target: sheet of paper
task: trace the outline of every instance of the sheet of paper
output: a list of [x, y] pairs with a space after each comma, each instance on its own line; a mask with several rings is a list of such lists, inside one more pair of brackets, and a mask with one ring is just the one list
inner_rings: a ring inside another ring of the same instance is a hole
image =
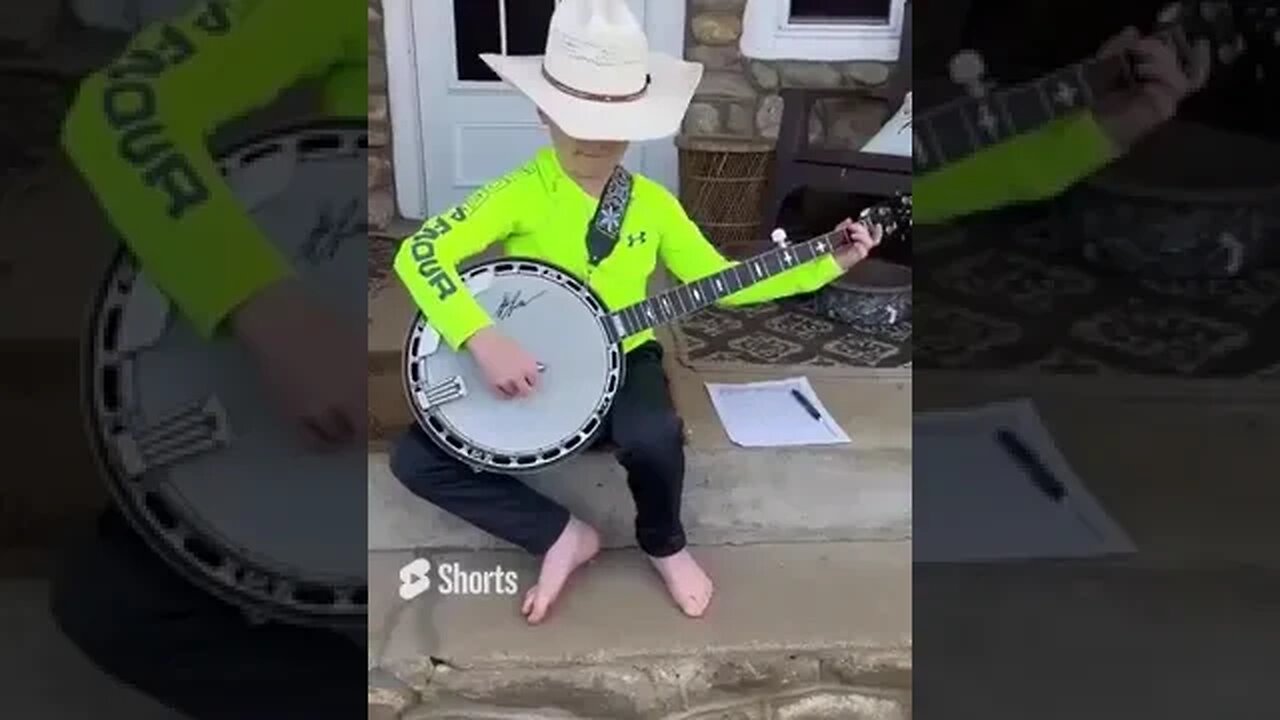
[[[774, 447], [842, 444], [851, 442], [849, 437], [822, 404], [806, 377], [798, 377], [775, 381], [735, 384], [706, 383], [710, 398], [731, 441], [743, 447]], [[801, 393], [821, 416], [815, 420], [792, 394], [792, 389]]]
[[911, 93], [906, 93], [903, 104], [894, 115], [862, 147], [863, 152], [906, 157], [911, 157], [913, 152], [912, 113], [912, 102]]
[[[1058, 449], [1031, 402], [1023, 400], [996, 404], [966, 410], [916, 414], [913, 431], [913, 551], [916, 562], [953, 562], [1087, 557], [1136, 552], [1131, 539], [1091, 494]], [[994, 437], [1001, 427], [1013, 431], [1065, 488], [1067, 494], [1058, 502], [1040, 489], [1017, 461]]]

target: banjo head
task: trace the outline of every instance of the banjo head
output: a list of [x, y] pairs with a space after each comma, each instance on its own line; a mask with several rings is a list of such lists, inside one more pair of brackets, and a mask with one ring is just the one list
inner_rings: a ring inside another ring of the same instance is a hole
[[[253, 614], [304, 624], [355, 625], [365, 622], [367, 522], [365, 514], [367, 451], [364, 445], [322, 454], [304, 448], [293, 425], [282, 419], [249, 359], [232, 340], [205, 341], [175, 310], [128, 255], [122, 254], [107, 278], [93, 318], [86, 363], [90, 429], [119, 507], [149, 543], [192, 581]], [[364, 185], [350, 182], [366, 173], [367, 130], [353, 125], [317, 125], [252, 142], [219, 158], [224, 177], [258, 224], [292, 263], [314, 297], [354, 323], [364, 322], [367, 286], [367, 215]]]
[[[508, 473], [536, 472], [584, 450], [599, 433], [624, 375], [623, 350], [605, 331], [606, 309], [591, 289], [562, 270], [539, 261], [507, 259], [478, 264], [460, 275], [500, 332], [513, 339], [544, 367], [533, 395], [509, 400], [490, 388], [468, 350], [453, 352], [419, 315], [409, 332], [405, 355], [406, 393], [419, 424], [443, 449], [474, 467]], [[458, 382], [466, 396], [442, 402], [432, 389]]]

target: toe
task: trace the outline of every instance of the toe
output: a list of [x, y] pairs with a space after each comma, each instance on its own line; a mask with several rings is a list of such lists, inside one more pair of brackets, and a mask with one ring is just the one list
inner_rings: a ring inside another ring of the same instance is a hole
[[528, 615], [528, 619], [531, 624], [537, 624], [542, 622], [546, 615], [550, 604], [549, 599], [539, 595], [534, 598], [532, 612]]
[[695, 593], [691, 595], [689, 606], [687, 609], [688, 614], [694, 617], [701, 617], [705, 612], [709, 606], [713, 592], [712, 585], [708, 582]]
[[691, 595], [687, 597], [686, 601], [683, 605], [684, 612], [691, 617], [701, 617], [704, 613], [708, 604], [708, 598], [700, 595]]

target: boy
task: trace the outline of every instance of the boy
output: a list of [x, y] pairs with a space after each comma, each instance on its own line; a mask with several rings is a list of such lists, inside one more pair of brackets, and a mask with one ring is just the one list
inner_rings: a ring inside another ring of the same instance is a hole
[[[647, 40], [624, 0], [563, 0], [553, 15], [544, 57], [481, 56], [488, 65], [536, 104], [553, 140], [533, 160], [475, 194], [466, 203], [429, 220], [400, 248], [394, 267], [429, 322], [452, 348], [469, 350], [495, 393], [514, 398], [538, 391], [537, 360], [500, 332], [458, 278], [457, 263], [502, 240], [509, 254], [548, 260], [588, 282], [612, 309], [642, 300], [650, 274], [659, 260], [683, 282], [703, 277], [729, 266], [665, 189], [644, 177], [614, 173], [629, 143], [674, 135], [701, 76], [701, 66], [649, 51]], [[702, 616], [710, 601], [714, 585], [687, 549], [679, 512], [684, 469], [682, 429], [666, 386], [661, 348], [650, 331], [626, 339], [627, 373], [611, 413], [609, 430], [637, 507], [636, 536], [679, 608], [690, 617]], [[559, 505], [510, 476], [474, 472], [446, 455], [415, 426], [395, 446], [391, 471], [410, 491], [496, 536], [543, 557], [538, 582], [525, 595], [521, 611], [530, 623], [541, 623], [571, 572], [599, 552], [598, 533]], [[879, 241], [880, 233], [848, 220], [840, 225], [854, 240], [843, 252], [808, 263], [728, 298], [728, 304], [755, 303], [818, 289], [864, 258]], [[601, 197], [612, 198], [620, 191], [630, 194], [613, 247], [598, 247], [584, 239]], [[434, 260], [422, 275], [414, 248], [429, 242]]]

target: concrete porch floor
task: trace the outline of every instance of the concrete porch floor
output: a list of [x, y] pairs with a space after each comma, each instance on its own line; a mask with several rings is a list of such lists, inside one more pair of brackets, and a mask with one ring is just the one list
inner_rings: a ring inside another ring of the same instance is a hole
[[[910, 543], [831, 542], [695, 548], [695, 553], [717, 582], [717, 593], [707, 616], [694, 621], [679, 614], [647, 562], [634, 550], [607, 551], [576, 574], [547, 622], [532, 628], [518, 615], [519, 598], [536, 577], [536, 561], [515, 551], [469, 551], [426, 555], [435, 564], [456, 563], [467, 570], [514, 569], [520, 577], [516, 595], [446, 595], [431, 590], [407, 603], [397, 596], [398, 569], [416, 555], [408, 550], [371, 553], [370, 667], [381, 680], [377, 700], [398, 710], [418, 708], [414, 717], [449, 717], [458, 707], [483, 703], [490, 713], [506, 706], [511, 715], [460, 715], [456, 717], [551, 718], [671, 718], [717, 702], [754, 707], [787, 691], [833, 685], [847, 693], [891, 697], [896, 712], [909, 703], [911, 628]], [[815, 702], [831, 707], [839, 702], [828, 697]], [[553, 715], [546, 707], [575, 715]]]
[[1139, 549], [1137, 555], [1088, 561], [916, 566], [913, 576], [915, 655], [921, 678], [914, 705], [923, 715], [953, 717], [1127, 720], [1141, 716], [1178, 720], [1224, 717], [1261, 720], [1278, 716], [1273, 677], [1280, 664], [1280, 525], [1275, 520], [1280, 488], [1275, 481], [1280, 454], [1280, 385], [1274, 381], [1192, 381], [1123, 377], [1071, 377], [919, 371], [916, 403], [923, 409], [959, 407], [1016, 397], [1031, 397], [1065, 455], [1110, 514], [1129, 531]]

